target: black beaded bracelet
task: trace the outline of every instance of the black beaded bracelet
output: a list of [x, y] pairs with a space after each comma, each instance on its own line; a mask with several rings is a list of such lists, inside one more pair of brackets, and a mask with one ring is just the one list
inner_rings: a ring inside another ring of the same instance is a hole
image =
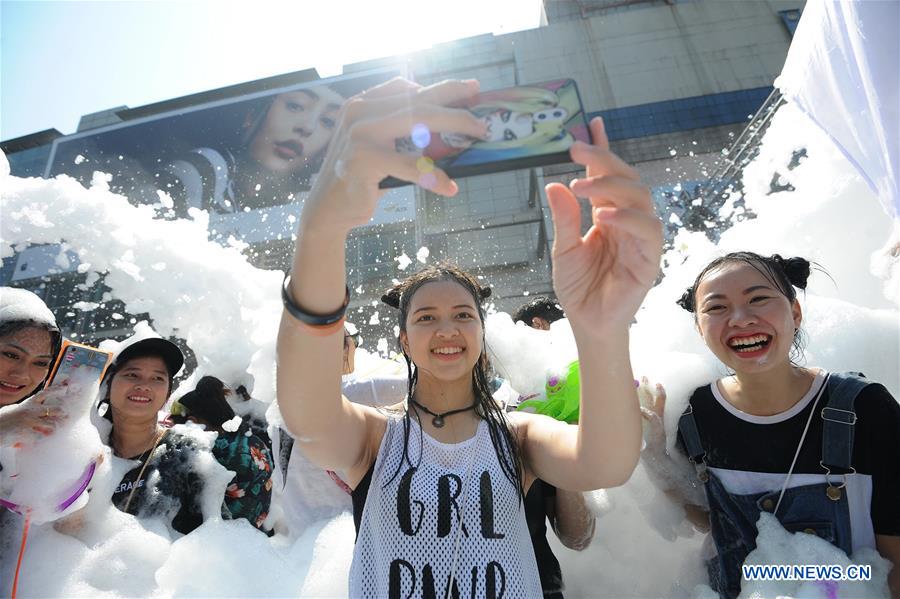
[[349, 304], [350, 296], [349, 287], [346, 287], [346, 292], [344, 301], [341, 307], [333, 313], [324, 315], [312, 314], [306, 311], [296, 304], [292, 299], [289, 292], [290, 274], [287, 274], [284, 279], [282, 287], [282, 298], [283, 304], [288, 313], [296, 319], [301, 322], [312, 327], [326, 327], [337, 324], [344, 318], [346, 310]]

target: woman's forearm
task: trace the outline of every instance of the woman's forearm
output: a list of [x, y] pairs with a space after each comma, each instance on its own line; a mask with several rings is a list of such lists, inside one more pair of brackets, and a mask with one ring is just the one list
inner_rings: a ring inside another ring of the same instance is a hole
[[586, 549], [591, 543], [595, 529], [595, 517], [588, 507], [583, 494], [579, 492], [575, 492], [558, 489], [556, 495], [555, 504], [555, 514], [554, 529], [561, 542], [565, 547], [578, 551]]
[[[587, 483], [587, 488], [607, 488], [624, 484], [630, 477], [639, 458], [641, 438], [641, 420], [628, 349], [628, 328], [611, 329], [600, 336], [589, 337], [575, 332], [579, 355], [581, 399], [578, 438], [578, 460], [585, 475], [594, 475]], [[577, 331], [577, 324], [573, 322], [573, 331]]]
[[308, 312], [321, 314], [334, 312], [344, 301], [346, 279], [345, 250], [348, 231], [334, 227], [317, 226], [315, 211], [303, 212], [300, 219], [308, 219], [308, 223], [303, 221], [299, 227], [291, 269], [291, 290], [294, 301]]
[[[277, 384], [279, 407], [288, 430], [303, 443], [314, 443], [319, 437], [331, 435], [341, 417], [340, 385], [342, 361], [342, 333], [339, 329], [329, 336], [317, 336], [285, 311], [282, 316], [277, 345]], [[314, 221], [300, 225], [292, 267], [289, 293], [294, 303], [306, 311], [315, 314], [334, 313], [344, 303], [346, 286], [345, 263], [346, 233], [316, 228]]]
[[591, 339], [576, 333], [579, 356], [581, 401], [579, 425], [569, 425], [547, 417], [517, 413], [524, 426], [526, 457], [529, 468], [535, 476], [559, 488], [574, 491], [585, 491], [622, 485], [629, 479], [639, 458], [641, 434], [640, 414], [627, 350], [628, 330], [615, 331], [609, 328], [607, 334]]

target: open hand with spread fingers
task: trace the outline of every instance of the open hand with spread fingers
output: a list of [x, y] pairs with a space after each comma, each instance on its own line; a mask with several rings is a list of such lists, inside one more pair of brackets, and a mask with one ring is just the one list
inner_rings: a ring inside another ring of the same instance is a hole
[[401, 79], [395, 79], [364, 92], [348, 100], [342, 108], [336, 132], [313, 190], [304, 207], [302, 222], [340, 232], [346, 232], [369, 221], [383, 192], [378, 186], [379, 182], [389, 176], [414, 183], [442, 195], [453, 196], [458, 190], [456, 184], [427, 158], [397, 151], [395, 145], [398, 138], [409, 137], [416, 126], [424, 127], [433, 135], [440, 133], [456, 133], [483, 139], [487, 132], [486, 124], [464, 109], [447, 107], [452, 103], [464, 100], [478, 93], [478, 81], [450, 80], [426, 87]]
[[[596, 117], [590, 124], [594, 145], [576, 141], [570, 151], [573, 161], [586, 167], [587, 177], [572, 181], [568, 187], [559, 183], [548, 184], [546, 191], [553, 218], [555, 235], [552, 254], [554, 289], [574, 329], [601, 334], [613, 328], [627, 327], [658, 274], [663, 240], [662, 225], [655, 212], [649, 188], [641, 184], [636, 171], [610, 151], [602, 120]], [[581, 235], [581, 217], [578, 197], [588, 198], [592, 206], [592, 226], [585, 235]]]

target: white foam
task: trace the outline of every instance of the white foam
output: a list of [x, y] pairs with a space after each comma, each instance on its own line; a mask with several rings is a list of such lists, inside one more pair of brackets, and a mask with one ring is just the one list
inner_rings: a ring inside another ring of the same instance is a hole
[[[63, 418], [48, 437], [35, 436], [30, 430], [4, 436], [0, 453], [3, 469], [0, 473], [0, 496], [31, 511], [31, 520], [36, 523], [52, 522], [85, 506], [89, 494], [76, 495], [82, 481], [87, 482], [91, 464], [105, 455], [105, 448], [96, 429], [90, 421], [90, 409], [97, 391], [96, 383], [87, 382], [76, 372], [68, 386], [53, 386], [15, 406], [7, 407], [4, 411], [39, 412], [45, 409], [58, 409]], [[78, 498], [64, 510], [59, 509], [62, 503], [73, 497]]]
[[[897, 297], [898, 261], [888, 252], [899, 237], [866, 186], [819, 132], [788, 106], [777, 113], [757, 160], [745, 170], [746, 206], [759, 216], [727, 230], [715, 246], [701, 234], [680, 233], [667, 257], [666, 279], [649, 293], [631, 333], [634, 373], [664, 383], [670, 396], [665, 421], [671, 443], [676, 418], [692, 389], [725, 373], [695, 332], [691, 316], [673, 303], [711, 257], [734, 248], [805, 256], [825, 266], [835, 280], [814, 272], [806, 298], [801, 297], [810, 344], [806, 353], [809, 364], [836, 370], [860, 370], [900, 394]], [[66, 240], [92, 279], [107, 271], [106, 283], [131, 313], [149, 312], [160, 334], [185, 337], [200, 365], [184, 387], [190, 389], [203, 373], [217, 375], [232, 387], [245, 383], [259, 402], [241, 409], [256, 413], [267, 406], [271, 425], [281, 422], [274, 400], [274, 343], [281, 310], [278, 291], [282, 274], [252, 268], [234, 247], [223, 248], [207, 241], [207, 214], [194, 210], [192, 220], [160, 221], [151, 206], [136, 207], [108, 191], [106, 178], [98, 175], [90, 190], [65, 177], [50, 180], [9, 178], [6, 158], [0, 159], [4, 199], [0, 254], [7, 256], [24, 242], [55, 243]], [[138, 520], [113, 508], [107, 498], [130, 464], [112, 457], [101, 463], [82, 521], [66, 537], [47, 524], [33, 526], [20, 580], [20, 596], [153, 596], [192, 595], [343, 596], [354, 535], [348, 514], [311, 528], [292, 544], [282, 534], [268, 539], [243, 522], [221, 521], [216, 510], [227, 476], [211, 462], [202, 465], [210, 481], [203, 505], [208, 521], [192, 535], [178, 539], [162, 521]], [[588, 503], [599, 516], [594, 544], [577, 554], [551, 540], [563, 566], [569, 596], [701, 596], [710, 596], [701, 562], [702, 534], [692, 534], [681, 509], [657, 491], [640, 465], [628, 485], [591, 496]], [[504, 314], [493, 314], [487, 322], [487, 342], [497, 367], [521, 393], [542, 392], [547, 373], [563, 370], [576, 354], [567, 321], [558, 321], [548, 334], [515, 324]], [[842, 564], [829, 547], [810, 547], [808, 538], [790, 537], [763, 523], [758, 559], [784, 563], [812, 556]], [[17, 520], [6, 519], [0, 580], [8, 586], [17, 549]], [[357, 371], [405, 371], [404, 366], [361, 350], [357, 354]], [[781, 584], [763, 588], [763, 595], [791, 594], [815, 597], [815, 589]], [[775, 170], [797, 190], [766, 195]], [[809, 156], [794, 170], [785, 169], [794, 149], [806, 146]], [[385, 356], [396, 341], [380, 339], [367, 345]], [[883, 593], [878, 580], [859, 593]], [[870, 274], [869, 263], [876, 265], [882, 278]], [[876, 564], [870, 553], [854, 558]], [[883, 566], [874, 573], [884, 582]]]

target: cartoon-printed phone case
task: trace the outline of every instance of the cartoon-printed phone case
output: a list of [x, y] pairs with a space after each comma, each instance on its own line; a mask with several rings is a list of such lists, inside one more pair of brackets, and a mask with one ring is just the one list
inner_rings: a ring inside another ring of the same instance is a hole
[[77, 375], [94, 379], [99, 383], [109, 364], [112, 355], [108, 352], [64, 339], [59, 357], [49, 378], [47, 385], [66, 385]]
[[[591, 142], [588, 126], [576, 84], [571, 78], [487, 92], [478, 95], [461, 105], [488, 124], [488, 139], [481, 140], [458, 134], [430, 132], [423, 127], [414, 127], [411, 137], [398, 139], [396, 145], [398, 151], [423, 156], [429, 160], [422, 161], [421, 170], [426, 183], [431, 161], [453, 178], [569, 162], [568, 150], [576, 140]], [[409, 183], [388, 177], [380, 183], [383, 188], [401, 186]]]

